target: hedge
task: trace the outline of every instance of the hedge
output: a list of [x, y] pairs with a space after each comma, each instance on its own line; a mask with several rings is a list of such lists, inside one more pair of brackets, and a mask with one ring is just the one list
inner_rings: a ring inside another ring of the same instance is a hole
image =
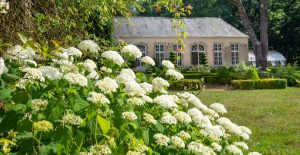
[[285, 89], [287, 86], [287, 80], [285, 79], [262, 79], [260, 80], [232, 80], [232, 84], [234, 89], [268, 89]]
[[203, 88], [203, 84], [202, 80], [197, 80], [185, 79], [183, 80], [177, 81], [171, 84], [169, 88], [169, 90], [177, 91], [192, 90], [200, 90], [200, 92]]

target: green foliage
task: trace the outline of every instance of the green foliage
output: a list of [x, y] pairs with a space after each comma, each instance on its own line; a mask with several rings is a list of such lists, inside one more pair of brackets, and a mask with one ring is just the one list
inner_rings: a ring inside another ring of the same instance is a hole
[[169, 90], [176, 91], [199, 91], [203, 90], [203, 81], [201, 80], [197, 80], [185, 79], [183, 80], [177, 81], [171, 84], [169, 88]]
[[251, 80], [259, 80], [260, 79], [257, 71], [256, 68], [252, 68], [248, 69], [248, 70], [245, 75], [245, 78]]
[[198, 66], [193, 66], [189, 68], [189, 71], [192, 72], [209, 73], [210, 72], [209, 67], [202, 65], [196, 65]]
[[286, 79], [261, 79], [259, 80], [233, 80], [232, 83], [234, 89], [268, 89], [285, 89], [287, 87], [287, 83]]
[[300, 72], [296, 70], [297, 68], [293, 66], [289, 65], [285, 67], [269, 67], [270, 71], [270, 76], [277, 78], [283, 78], [287, 80], [289, 86], [296, 86], [296, 80], [300, 80]]
[[169, 59], [173, 64], [177, 65], [177, 57], [175, 52], [170, 52], [169, 57]]
[[217, 80], [220, 82], [225, 83], [229, 83], [231, 79], [230, 71], [225, 67], [220, 67], [219, 69], [218, 67]]
[[199, 59], [199, 60], [203, 66], [204, 65], [206, 67], [208, 67], [208, 61], [207, 56], [204, 52], [200, 52]]

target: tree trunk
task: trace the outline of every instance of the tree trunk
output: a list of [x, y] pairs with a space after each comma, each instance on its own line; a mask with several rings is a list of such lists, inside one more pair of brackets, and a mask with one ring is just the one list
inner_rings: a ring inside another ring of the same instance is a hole
[[268, 4], [267, 0], [260, 0], [260, 33], [261, 47], [262, 59], [263, 57], [261, 64], [262, 66], [262, 70], [266, 70], [267, 66], [267, 62], [268, 46]]
[[261, 37], [261, 41], [259, 41], [252, 26], [244, 6], [241, 0], [231, 0], [231, 1], [238, 9], [241, 20], [242, 23], [246, 31], [248, 32], [250, 41], [252, 42], [253, 50], [254, 53], [256, 58], [256, 65], [258, 66], [262, 66], [262, 70], [266, 70], [267, 64], [268, 43], [268, 7], [267, 0], [260, 0], [260, 3], [262, 7], [260, 7], [260, 16], [261, 20], [260, 27]]

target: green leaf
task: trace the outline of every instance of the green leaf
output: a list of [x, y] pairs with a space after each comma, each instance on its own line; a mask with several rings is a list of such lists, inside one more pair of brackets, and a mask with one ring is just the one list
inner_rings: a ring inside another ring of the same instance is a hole
[[160, 123], [156, 123], [155, 126], [156, 130], [157, 130], [162, 133], [163, 133], [164, 129], [164, 128]]
[[28, 40], [25, 36], [20, 33], [17, 33], [22, 42], [25, 44]]
[[105, 119], [99, 115], [97, 115], [97, 121], [103, 133], [104, 134], [105, 134], [109, 131], [110, 127], [110, 122]]
[[28, 95], [24, 92], [22, 91], [20, 91], [16, 93], [15, 92], [12, 98], [13, 99], [15, 103], [26, 103], [28, 99]]
[[143, 140], [146, 145], [150, 144], [149, 143], [149, 131], [148, 130], [144, 130], [142, 136], [143, 136]]
[[78, 99], [74, 99], [73, 102], [72, 110], [75, 112], [77, 112], [81, 111], [87, 107], [88, 105], [89, 107], [89, 103], [86, 101], [80, 98], [76, 98]]
[[12, 97], [11, 94], [13, 91], [12, 89], [8, 89], [4, 88], [5, 89], [0, 89], [0, 100], [10, 99]]
[[26, 105], [24, 104], [17, 104], [13, 106], [12, 105], [11, 110], [12, 110], [18, 113], [24, 113], [26, 109]]

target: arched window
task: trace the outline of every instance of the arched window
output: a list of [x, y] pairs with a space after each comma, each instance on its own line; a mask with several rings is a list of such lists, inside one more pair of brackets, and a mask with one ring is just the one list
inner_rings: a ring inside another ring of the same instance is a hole
[[[142, 57], [146, 56], [146, 49], [147, 51], [146, 45], [142, 44], [137, 44], [139, 45], [136, 45], [140, 50], [142, 54]], [[141, 59], [137, 59], [137, 67], [139, 67], [143, 66], [143, 62], [142, 64]]]
[[205, 49], [204, 45], [200, 44], [193, 44], [191, 47], [191, 57], [192, 65], [199, 65], [203, 64], [201, 57], [201, 55], [204, 55], [205, 53]]

